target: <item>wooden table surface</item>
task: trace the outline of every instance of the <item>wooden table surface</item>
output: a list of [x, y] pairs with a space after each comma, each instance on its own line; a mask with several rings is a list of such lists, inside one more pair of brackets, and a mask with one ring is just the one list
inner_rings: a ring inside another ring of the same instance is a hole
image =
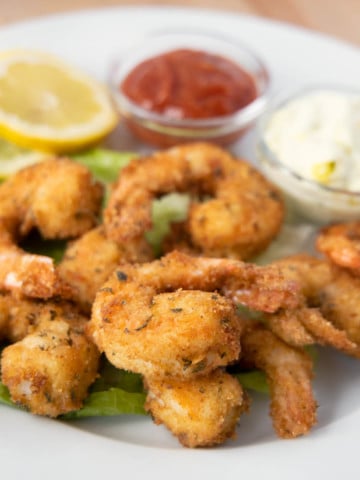
[[332, 35], [360, 46], [360, 0], [217, 0], [135, 0], [131, 1], [117, 0], [0, 0], [0, 25], [27, 19], [41, 15], [78, 10], [84, 8], [89, 8], [110, 6], [155, 5], [167, 5], [197, 7], [220, 9], [242, 13], [252, 14], [288, 22]]

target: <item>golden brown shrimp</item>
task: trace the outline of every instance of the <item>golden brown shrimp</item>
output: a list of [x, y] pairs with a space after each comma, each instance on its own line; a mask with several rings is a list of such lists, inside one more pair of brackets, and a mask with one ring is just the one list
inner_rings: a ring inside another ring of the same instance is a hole
[[282, 223], [284, 210], [282, 201], [277, 190], [257, 171], [245, 161], [236, 159], [217, 146], [203, 143], [175, 147], [132, 162], [123, 170], [113, 191], [104, 215], [105, 228], [109, 237], [118, 242], [127, 241], [140, 237], [152, 227], [151, 212], [151, 204], [153, 199], [167, 193], [175, 191], [182, 192], [187, 191], [194, 196], [184, 227], [191, 249], [200, 250], [204, 256], [219, 257], [223, 256], [245, 259], [263, 250], [277, 234]]
[[106, 238], [104, 230], [101, 226], [87, 232], [81, 237], [75, 240], [68, 245], [62, 260], [58, 266], [58, 277], [71, 287], [73, 292], [72, 297], [82, 308], [84, 311], [89, 312], [95, 297], [96, 293], [101, 286], [120, 263], [125, 261], [134, 262], [136, 261], [141, 262], [151, 260], [153, 255], [151, 248], [144, 240], [135, 245], [135, 242], [120, 245]]
[[235, 437], [235, 430], [240, 414], [248, 409], [248, 400], [239, 383], [234, 377], [220, 370], [217, 370], [207, 375], [190, 379], [163, 378], [146, 380], [145, 385], [148, 391], [145, 407], [151, 414], [157, 424], [163, 423], [179, 440], [186, 447], [206, 447], [223, 443], [226, 439]]
[[[242, 302], [259, 310], [273, 311], [283, 306], [296, 307], [300, 301], [296, 287], [292, 282], [284, 282], [274, 267], [258, 267], [235, 260], [193, 257], [174, 251], [160, 260], [140, 265], [121, 265], [98, 292], [93, 307], [89, 329], [95, 342], [114, 365], [150, 376], [157, 369], [174, 375], [183, 376], [198, 370], [204, 373], [237, 358], [238, 352], [239, 323], [234, 312], [233, 302]], [[224, 299], [222, 294], [231, 299], [232, 303]], [[179, 289], [196, 291], [185, 292]], [[215, 291], [220, 293], [208, 294]]]
[[346, 328], [341, 328], [330, 321], [323, 315], [319, 309], [305, 307], [291, 312], [287, 311], [267, 316], [267, 324], [273, 332], [290, 345], [297, 347], [305, 346], [314, 344], [327, 345], [342, 351], [357, 358], [360, 358], [360, 346], [352, 340]]
[[78, 318], [84, 323], [84, 317], [80, 315], [75, 305], [69, 302], [59, 299], [46, 300], [22, 298], [18, 298], [10, 294], [5, 294], [0, 297], [0, 307], [2, 316], [6, 322], [6, 327], [4, 337], [6, 341], [12, 343], [20, 341], [29, 334], [34, 332], [42, 321], [52, 321], [60, 318], [67, 321], [74, 326]]
[[332, 270], [329, 263], [308, 254], [296, 254], [277, 260], [271, 264], [278, 267], [286, 278], [295, 282], [300, 288], [305, 298], [311, 303], [317, 303], [318, 293], [322, 287], [332, 281]]
[[9, 290], [34, 297], [48, 298], [55, 293], [64, 294], [64, 290], [58, 277], [52, 259], [39, 255], [27, 254], [16, 245], [18, 241], [34, 228], [38, 229], [41, 235], [48, 239], [74, 237], [83, 233], [96, 224], [98, 212], [101, 206], [102, 188], [99, 184], [93, 181], [89, 171], [85, 167], [67, 159], [52, 159], [29, 167], [20, 171], [0, 186], [0, 289]]
[[242, 338], [242, 361], [248, 366], [259, 368], [265, 372], [270, 389], [271, 403], [270, 410], [274, 428], [278, 436], [282, 438], [293, 438], [307, 433], [316, 423], [316, 413], [317, 405], [313, 395], [311, 383], [313, 375], [313, 367], [311, 358], [303, 351], [289, 346], [274, 335], [263, 326], [255, 325], [246, 329]]
[[2, 353], [1, 362], [1, 380], [9, 390], [12, 401], [28, 409], [35, 414], [54, 417], [80, 408], [91, 384], [96, 378], [100, 354], [94, 344], [84, 335], [83, 330], [86, 319], [78, 315], [69, 322], [69, 317], [65, 314], [66, 320], [57, 314], [55, 319], [48, 318], [48, 311], [46, 307], [35, 329], [21, 340], [5, 348]]
[[312, 334], [308, 331], [306, 329], [302, 322], [303, 317], [316, 309], [309, 309], [304, 307], [293, 310], [284, 309], [274, 314], [266, 315], [266, 322], [271, 331], [287, 343], [293, 346], [298, 347], [306, 346], [315, 344], [316, 341]]
[[331, 266], [328, 262], [306, 255], [295, 255], [275, 262], [286, 278], [297, 281], [303, 293], [306, 300], [302, 308], [291, 311], [282, 310], [266, 317], [268, 325], [278, 336], [291, 345], [298, 346], [316, 343], [332, 346], [350, 355], [360, 358], [360, 317], [359, 310], [360, 280]]
[[10, 291], [17, 294], [35, 298], [49, 298], [55, 295], [70, 297], [72, 293], [68, 285], [64, 284], [59, 277], [53, 259], [42, 255], [28, 254], [15, 246], [11, 245], [7, 247], [0, 245], [0, 289], [6, 291]]
[[[133, 301], [129, 298], [130, 289], [123, 287], [117, 293], [114, 302], [102, 304], [98, 297], [94, 307], [96, 317], [99, 306], [103, 317], [104, 326], [99, 332], [92, 324], [92, 330], [94, 338], [105, 352], [110, 362], [119, 368], [130, 370], [150, 377], [171, 376], [187, 378], [197, 374], [207, 374], [215, 368], [236, 360], [239, 356], [241, 327], [234, 306], [230, 301], [215, 293], [192, 290], [178, 290], [173, 292], [156, 294]], [[107, 283], [99, 297], [111, 287]], [[142, 292], [131, 291], [131, 295], [141, 296]]]
[[6, 338], [7, 338], [8, 334], [9, 319], [8, 306], [7, 299], [5, 295], [0, 294], [0, 342]]
[[360, 348], [360, 278], [356, 277], [338, 269], [333, 269], [333, 277], [332, 281], [324, 285], [320, 292], [319, 298], [320, 308], [324, 316], [333, 324], [338, 328], [344, 330], [351, 341], [355, 342]]
[[316, 245], [319, 251], [328, 257], [332, 262], [341, 267], [348, 269], [355, 275], [360, 276], [360, 222], [353, 222], [349, 223], [340, 223], [329, 226], [322, 229], [317, 239]]
[[48, 160], [23, 169], [10, 178], [0, 186], [0, 192], [1, 220], [7, 222], [7, 230], [10, 234], [22, 236], [27, 234], [32, 228], [37, 228], [44, 238], [62, 238], [75, 237], [85, 232], [95, 225], [101, 204], [102, 190], [100, 183], [94, 182], [88, 169], [82, 165], [65, 158]]

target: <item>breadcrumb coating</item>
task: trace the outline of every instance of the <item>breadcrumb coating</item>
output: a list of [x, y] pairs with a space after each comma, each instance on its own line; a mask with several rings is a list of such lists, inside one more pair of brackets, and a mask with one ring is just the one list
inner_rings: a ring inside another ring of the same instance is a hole
[[60, 415], [80, 408], [87, 395], [89, 387], [97, 376], [99, 353], [96, 347], [84, 334], [79, 326], [72, 326], [66, 321], [59, 318], [52, 320], [43, 320], [33, 333], [29, 334], [19, 341], [5, 348], [2, 353], [1, 362], [1, 380], [9, 390], [12, 401], [26, 408], [34, 414], [56, 417]]
[[97, 224], [97, 216], [100, 210], [103, 190], [99, 183], [94, 182], [87, 168], [68, 159], [63, 158], [44, 161], [21, 170], [0, 185], [0, 289], [38, 298], [49, 298], [55, 294], [66, 295], [67, 289], [60, 281], [52, 259], [44, 256], [28, 254], [17, 246], [20, 239], [36, 228], [45, 239], [76, 237]]
[[235, 378], [221, 370], [217, 370], [207, 375], [186, 380], [170, 378], [146, 379], [146, 385], [148, 392], [145, 407], [151, 414], [157, 424], [163, 424], [176, 436], [184, 447], [208, 447], [223, 443], [228, 439], [235, 437], [235, 430], [241, 414], [248, 409], [248, 398]]
[[[277, 234], [283, 221], [284, 211], [283, 201], [277, 189], [258, 171], [246, 161], [232, 157], [229, 153], [217, 146], [207, 143], [195, 143], [174, 147], [134, 161], [123, 169], [111, 195], [104, 216], [105, 226], [108, 236], [118, 242], [129, 241], [143, 236], [145, 231], [152, 227], [151, 204], [153, 199], [171, 192], [190, 192], [192, 199], [187, 220], [184, 224], [185, 235], [188, 239], [186, 251], [192, 250], [206, 256], [245, 259], [263, 250]], [[182, 247], [174, 237], [167, 248], [178, 249]]]
[[260, 325], [255, 325], [245, 330], [242, 340], [243, 351], [242, 360], [247, 366], [258, 368], [265, 372], [270, 389], [271, 403], [270, 410], [274, 428], [280, 438], [293, 438], [307, 433], [315, 424], [317, 420], [316, 412], [317, 405], [313, 395], [311, 383], [313, 375], [313, 365], [310, 356], [302, 350], [291, 347], [282, 341], [264, 327]]

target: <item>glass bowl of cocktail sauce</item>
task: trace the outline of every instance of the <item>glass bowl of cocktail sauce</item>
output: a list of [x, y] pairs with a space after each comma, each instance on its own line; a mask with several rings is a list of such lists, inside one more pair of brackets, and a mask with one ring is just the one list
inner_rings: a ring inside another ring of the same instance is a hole
[[181, 143], [195, 141], [210, 141], [224, 145], [234, 142], [249, 128], [265, 109], [269, 85], [269, 74], [262, 60], [248, 48], [236, 40], [211, 33], [195, 32], [162, 32], [148, 35], [130, 51], [117, 60], [110, 76], [111, 87], [115, 101], [122, 117], [134, 135], [144, 142], [160, 147], [166, 147]]

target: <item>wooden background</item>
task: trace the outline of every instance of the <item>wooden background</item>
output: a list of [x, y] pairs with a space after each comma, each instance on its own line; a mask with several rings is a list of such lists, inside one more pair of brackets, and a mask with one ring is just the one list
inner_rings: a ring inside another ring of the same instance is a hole
[[360, 46], [360, 0], [180, 0], [135, 0], [131, 1], [115, 0], [0, 0], [0, 25], [47, 14], [73, 11], [85, 8], [112, 6], [155, 5], [166, 5], [210, 8], [252, 14], [288, 22], [325, 33], [350, 42]]

